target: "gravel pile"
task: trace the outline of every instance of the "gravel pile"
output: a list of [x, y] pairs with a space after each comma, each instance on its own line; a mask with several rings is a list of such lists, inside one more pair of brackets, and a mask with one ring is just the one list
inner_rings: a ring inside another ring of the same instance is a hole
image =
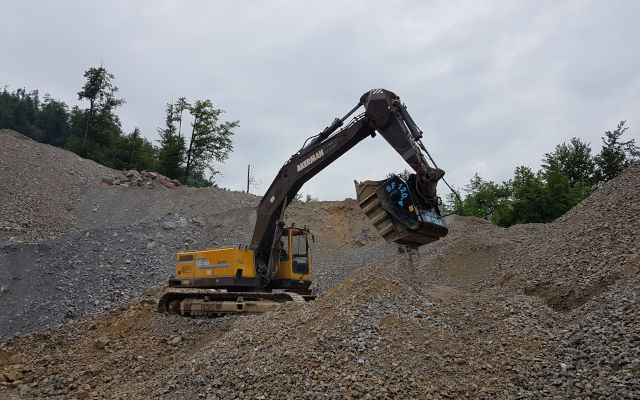
[[540, 226], [537, 233], [526, 240], [520, 240], [510, 253], [510, 257], [501, 261], [501, 268], [511, 273], [505, 279], [504, 284], [522, 290], [526, 293], [544, 298], [548, 305], [558, 311], [569, 311], [586, 303], [591, 299], [607, 290], [609, 285], [636, 280], [640, 258], [640, 164], [629, 168], [616, 179], [607, 183], [589, 198], [552, 224]]
[[[256, 196], [219, 190], [153, 189], [92, 186], [72, 211], [89, 227], [84, 231], [66, 233], [52, 240], [28, 244], [10, 244], [1, 248], [0, 269], [16, 265], [35, 271], [13, 279], [1, 298], [22, 313], [0, 321], [27, 332], [52, 325], [41, 317], [61, 309], [72, 323], [0, 342], [0, 398], [159, 398], [163, 399], [352, 398], [640, 398], [640, 251], [638, 247], [640, 227], [640, 167], [632, 167], [554, 223], [500, 228], [474, 218], [449, 217], [450, 236], [412, 252], [394, 244], [382, 244], [352, 201], [294, 204], [287, 210], [287, 219], [310, 225], [315, 234], [313, 277], [321, 294], [314, 303], [286, 305], [273, 312], [255, 316], [235, 316], [213, 319], [189, 319], [155, 312], [159, 287], [127, 301], [173, 269], [170, 259], [186, 240], [199, 247], [216, 247], [233, 242], [247, 243], [255, 217]], [[13, 288], [28, 294], [31, 283], [19, 281], [53, 270], [52, 278], [32, 293], [32, 303], [21, 303]], [[46, 304], [41, 314], [38, 302], [53, 297], [61, 297]], [[88, 305], [64, 308], [79, 301]], [[6, 328], [5, 337], [16, 333]], [[110, 308], [108, 313], [92, 314]]]
[[78, 220], [69, 212], [80, 199], [80, 192], [88, 185], [98, 186], [102, 177], [116, 175], [117, 171], [107, 168], [89, 160], [83, 159], [73, 153], [54, 147], [38, 143], [14, 131], [3, 129], [0, 133], [0, 183], [2, 187], [0, 205], [0, 241], [7, 240], [14, 241], [50, 238], [64, 232], [76, 229]]

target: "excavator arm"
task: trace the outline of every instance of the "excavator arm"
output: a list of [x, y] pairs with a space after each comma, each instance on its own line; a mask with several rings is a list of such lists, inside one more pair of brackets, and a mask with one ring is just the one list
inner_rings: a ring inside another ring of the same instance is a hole
[[[260, 276], [268, 283], [275, 275], [275, 257], [281, 232], [284, 225], [283, 218], [284, 211], [303, 185], [307, 181], [368, 136], [374, 137], [377, 130], [416, 172], [407, 182], [398, 177], [381, 190], [375, 191], [387, 181], [356, 183], [360, 205], [386, 240], [416, 245], [435, 240], [448, 232], [440, 218], [436, 188], [437, 182], [445, 174], [442, 170], [429, 166], [422, 151], [427, 152], [421, 142], [422, 133], [413, 121], [397, 95], [384, 89], [374, 89], [364, 94], [357, 105], [342, 118], [334, 120], [332, 124], [316, 136], [309, 138], [303, 147], [283, 165], [259, 204], [256, 222], [250, 247], [255, 252], [256, 268]], [[428, 231], [430, 240], [418, 239], [402, 232], [414, 233], [421, 230]], [[365, 111], [351, 120], [345, 128], [339, 130], [347, 119], [362, 106]]]

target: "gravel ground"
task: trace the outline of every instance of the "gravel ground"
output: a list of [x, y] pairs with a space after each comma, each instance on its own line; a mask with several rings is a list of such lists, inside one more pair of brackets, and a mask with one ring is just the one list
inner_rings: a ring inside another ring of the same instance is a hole
[[[21, 314], [11, 314], [0, 322], [5, 336], [37, 330], [34, 334], [15, 336], [0, 342], [0, 396], [13, 399], [50, 397], [64, 399], [84, 398], [239, 399], [274, 398], [479, 398], [483, 399], [584, 398], [640, 398], [640, 240], [640, 166], [632, 167], [554, 223], [500, 228], [474, 218], [449, 217], [450, 235], [412, 252], [394, 244], [382, 244], [352, 200], [291, 205], [286, 218], [309, 224], [315, 233], [313, 278], [321, 294], [314, 303], [286, 305], [275, 311], [255, 316], [235, 316], [213, 319], [191, 319], [159, 314], [154, 310], [161, 289], [157, 287], [131, 298], [161, 280], [172, 268], [170, 260], [186, 240], [208, 248], [249, 239], [257, 197], [222, 191], [177, 191], [105, 192], [91, 185], [70, 211], [82, 223], [53, 239], [26, 244], [11, 242], [1, 247], [0, 266], [4, 286], [8, 269], [17, 276], [0, 296]], [[36, 291], [28, 281], [40, 273], [48, 276]], [[128, 211], [114, 211], [113, 203]], [[72, 323], [41, 330], [65, 321]]]

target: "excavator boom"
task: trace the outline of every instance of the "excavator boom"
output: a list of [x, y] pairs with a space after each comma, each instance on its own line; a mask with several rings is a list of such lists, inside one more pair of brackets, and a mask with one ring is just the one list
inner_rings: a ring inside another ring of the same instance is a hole
[[[268, 280], [274, 272], [274, 261], [270, 259], [274, 251], [279, 234], [278, 225], [283, 211], [291, 200], [296, 196], [302, 185], [368, 136], [374, 137], [377, 131], [403, 158], [415, 172], [410, 182], [405, 183], [407, 190], [398, 194], [395, 188], [385, 194], [374, 191], [372, 181], [357, 189], [359, 203], [384, 238], [389, 241], [397, 241], [414, 247], [434, 240], [447, 234], [447, 229], [440, 216], [436, 186], [445, 172], [429, 165], [423, 153], [424, 147], [420, 139], [423, 135], [396, 94], [383, 89], [374, 89], [361, 96], [359, 103], [342, 118], [336, 118], [331, 125], [317, 135], [307, 140], [306, 144], [284, 164], [263, 197], [258, 207], [257, 217], [250, 248], [255, 251], [263, 275]], [[405, 201], [400, 204], [411, 204], [411, 210], [407, 207], [408, 213], [412, 213], [416, 223], [409, 227], [403, 224], [394, 204], [390, 199], [397, 196], [410, 196], [411, 202]], [[359, 107], [364, 107], [364, 112], [352, 119], [345, 128], [338, 130], [343, 124]]]

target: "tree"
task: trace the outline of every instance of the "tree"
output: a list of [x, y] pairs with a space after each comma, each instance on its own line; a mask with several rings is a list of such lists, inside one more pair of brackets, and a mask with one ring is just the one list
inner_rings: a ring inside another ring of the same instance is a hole
[[109, 164], [108, 155], [113, 152], [109, 149], [122, 134], [120, 121], [114, 111], [119, 106], [124, 104], [125, 100], [116, 98], [115, 93], [119, 90], [113, 84], [114, 75], [107, 72], [103, 66], [98, 68], [89, 68], [84, 74], [86, 81], [78, 95], [79, 100], [87, 100], [90, 105], [83, 110], [76, 106], [71, 110], [70, 127], [73, 137], [67, 141], [66, 148], [85, 158], [88, 158], [103, 164]]
[[139, 171], [146, 170], [156, 170], [157, 166], [156, 157], [156, 150], [148, 140], [142, 137], [138, 128], [136, 128], [130, 134], [116, 138], [105, 152], [106, 165], [112, 168], [122, 170], [135, 170]]
[[402, 172], [392, 172], [387, 174], [386, 178], [390, 178], [394, 176], [398, 176], [406, 181], [407, 180], [408, 180], [411, 174], [415, 172], [410, 171], [405, 168]]
[[460, 203], [458, 199], [454, 197], [449, 198], [453, 200], [453, 208], [458, 215], [474, 216], [490, 220], [493, 215], [502, 206], [504, 201], [509, 195], [508, 189], [503, 185], [498, 185], [491, 181], [485, 181], [476, 173], [468, 185], [465, 186], [464, 190], [467, 194], [464, 200]]
[[60, 147], [64, 145], [69, 135], [69, 114], [67, 105], [64, 102], [53, 99], [49, 94], [45, 94], [44, 100], [36, 117], [35, 124], [44, 133], [43, 142], [44, 143]]
[[624, 120], [619, 122], [617, 128], [613, 131], [606, 131], [604, 136], [602, 137], [603, 147], [601, 151], [595, 158], [595, 162], [597, 166], [596, 175], [596, 181], [600, 184], [615, 178], [624, 169], [632, 163], [637, 162], [640, 156], [640, 148], [635, 145], [635, 138], [625, 142], [620, 141], [621, 136], [627, 131], [628, 127], [624, 126], [627, 121]]
[[503, 184], [504, 191], [508, 194], [492, 216], [492, 222], [497, 225], [506, 227], [516, 224], [534, 222], [546, 222], [546, 217], [547, 211], [545, 207], [545, 189], [544, 174], [541, 172], [535, 173], [529, 168], [525, 166], [520, 166], [515, 169], [513, 178]]
[[295, 197], [293, 198], [291, 202], [294, 203], [299, 203], [304, 202], [306, 203], [317, 202], [319, 201], [318, 197], [311, 196], [310, 194], [297, 193]]
[[258, 185], [259, 183], [255, 173], [255, 167], [250, 164], [248, 165], [247, 174], [247, 193], [249, 193], [250, 187], [254, 187]]
[[120, 123], [118, 117], [113, 113], [113, 109], [125, 103], [124, 99], [116, 99], [115, 94], [119, 89], [110, 82], [116, 77], [107, 71], [103, 66], [96, 68], [90, 68], [83, 74], [87, 80], [78, 94], [78, 99], [81, 100], [85, 99], [89, 101], [89, 106], [85, 111], [85, 128], [83, 138], [85, 143], [90, 134], [94, 135], [96, 140], [99, 133], [99, 128], [110, 128], [119, 133]]
[[571, 209], [591, 193], [591, 185], [583, 182], [572, 183], [568, 176], [561, 169], [552, 169], [545, 174], [545, 184], [542, 191], [543, 205], [544, 212], [540, 221], [531, 221], [534, 222], [551, 222]]
[[178, 122], [178, 133], [177, 131], [178, 136], [182, 136], [181, 134], [181, 130], [182, 118], [184, 110], [189, 110], [191, 106], [192, 105], [187, 102], [185, 97], [180, 97], [174, 106], [174, 120]]
[[214, 176], [218, 171], [213, 171], [207, 179], [204, 169], [192, 169], [190, 172], [189, 178], [186, 182], [187, 185], [191, 187], [206, 187], [215, 185]]
[[306, 194], [305, 198], [305, 202], [308, 203], [313, 202], [317, 202], [319, 201], [317, 197], [311, 196], [310, 194]]
[[185, 143], [184, 138], [178, 135], [174, 124], [175, 114], [174, 104], [168, 103], [166, 107], [165, 129], [158, 128], [158, 132], [160, 136], [160, 148], [158, 151], [158, 166], [159, 172], [173, 179], [179, 179], [184, 173], [182, 166], [185, 153]]
[[198, 101], [189, 109], [194, 119], [192, 126], [192, 131], [189, 146], [186, 152], [186, 162], [184, 176], [184, 182], [188, 181], [190, 171], [193, 170], [203, 169], [207, 164], [213, 160], [223, 162], [227, 158], [229, 153], [233, 148], [231, 140], [233, 133], [232, 129], [240, 125], [238, 121], [219, 123], [219, 117], [225, 111], [213, 108], [213, 104], [210, 100]]
[[45, 94], [43, 101], [40, 101], [38, 90], [28, 91], [23, 88], [11, 93], [5, 88], [0, 94], [0, 128], [12, 129], [40, 142], [56, 146], [63, 146], [70, 134], [69, 127], [69, 113], [67, 105], [63, 102], [53, 99], [49, 94]]
[[570, 140], [569, 144], [564, 143], [557, 145], [554, 151], [550, 153], [545, 153], [543, 160], [543, 170], [547, 173], [557, 170], [562, 171], [568, 178], [572, 186], [575, 186], [578, 182], [582, 182], [586, 184], [593, 183], [595, 168], [595, 164], [589, 144], [582, 142], [579, 138], [575, 137]]
[[461, 193], [461, 189], [452, 184], [452, 191], [446, 195], [446, 199], [442, 207], [444, 212], [448, 214], [452, 214], [463, 215], [463, 199], [458, 195]]

